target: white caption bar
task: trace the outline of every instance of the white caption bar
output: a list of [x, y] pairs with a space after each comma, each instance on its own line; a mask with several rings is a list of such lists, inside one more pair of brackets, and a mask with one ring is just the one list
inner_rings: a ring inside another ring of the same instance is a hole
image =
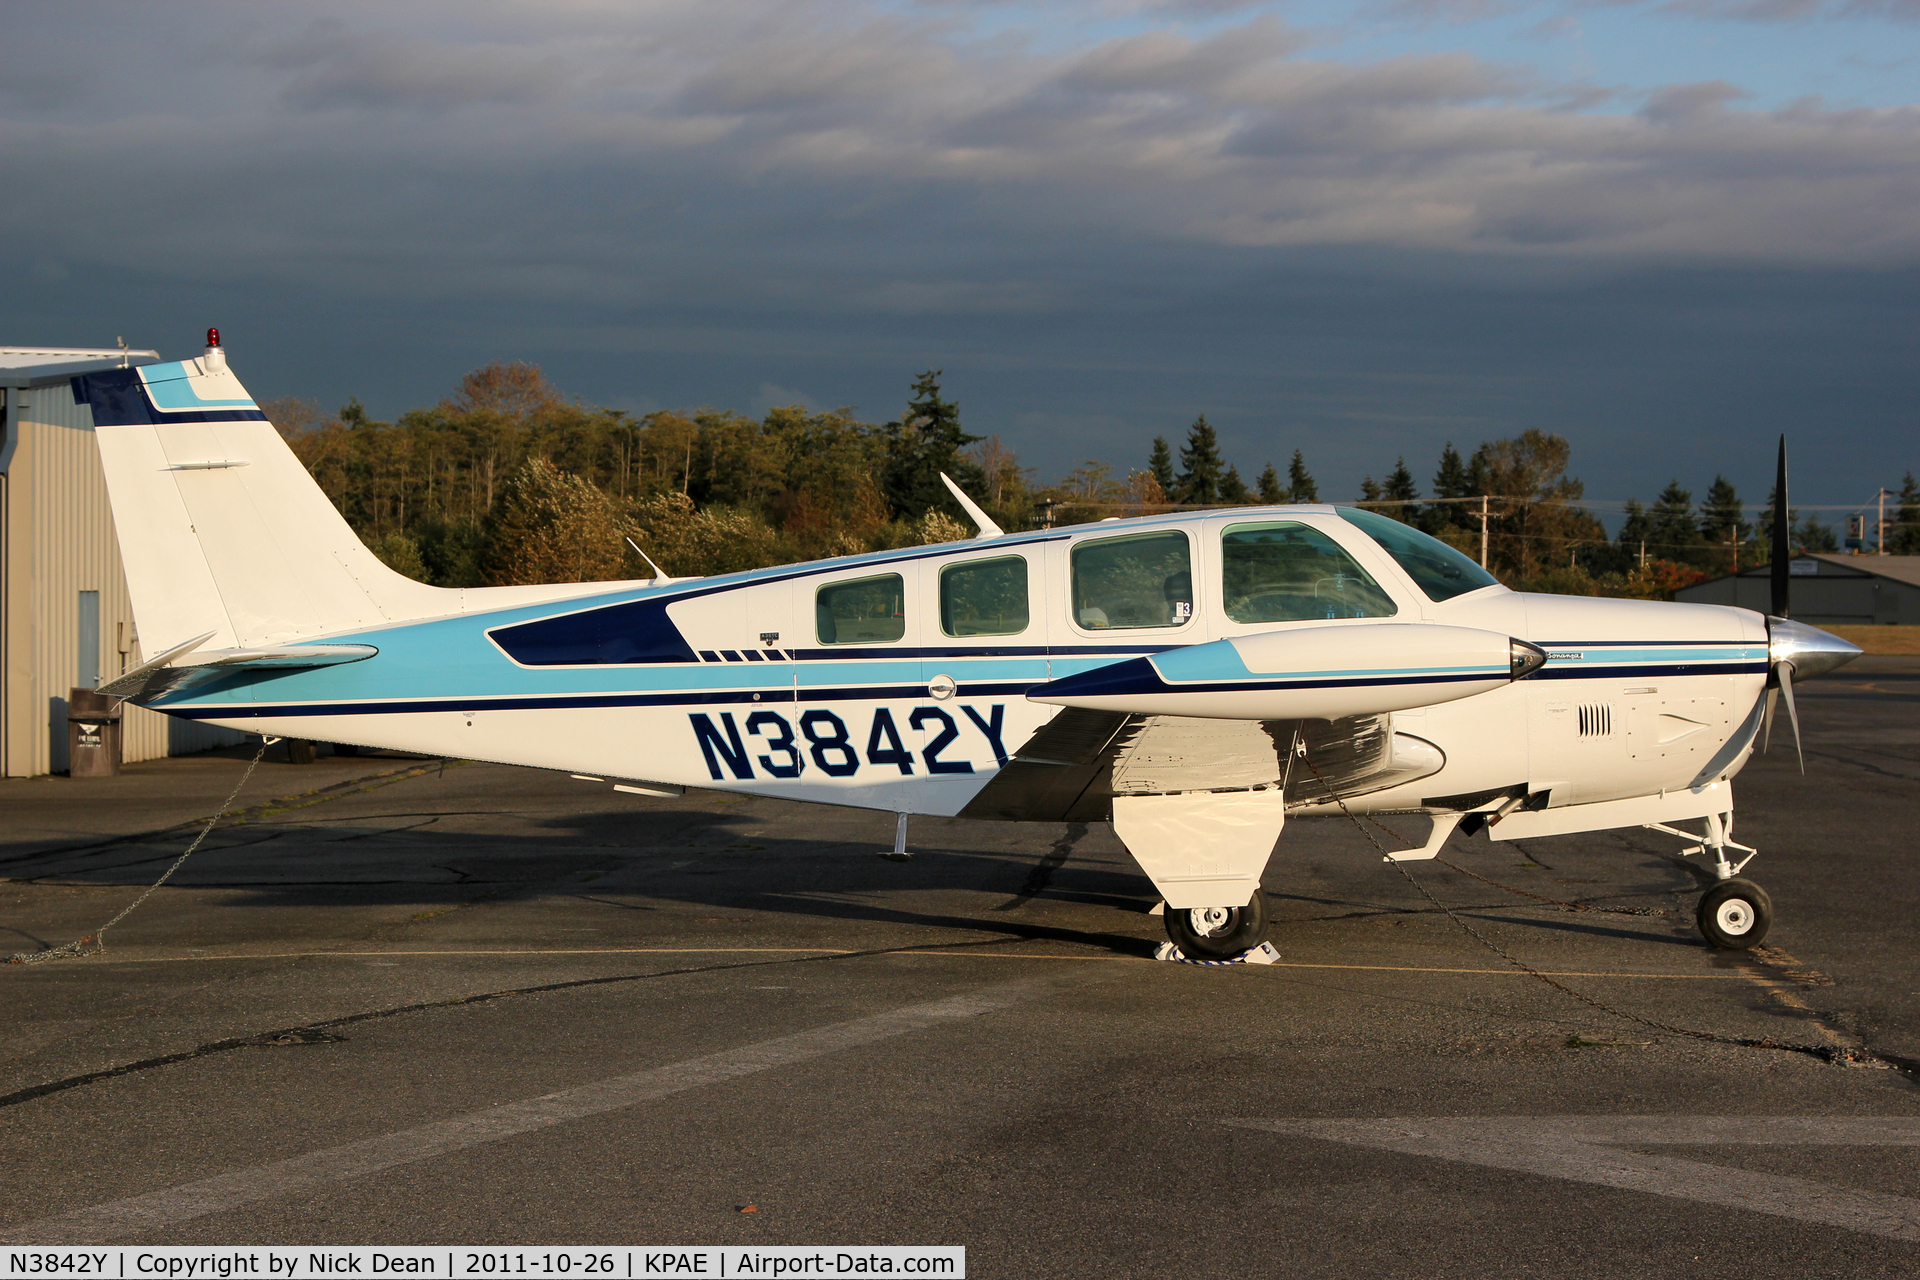
[[432, 1277], [443, 1280], [567, 1277], [610, 1278], [661, 1277], [754, 1278], [874, 1276], [962, 1278], [966, 1275], [964, 1246], [568, 1246], [564, 1247], [400, 1246], [260, 1246], [64, 1247], [52, 1249], [0, 1246], [0, 1279], [65, 1280], [241, 1280], [331, 1280], [336, 1277]]

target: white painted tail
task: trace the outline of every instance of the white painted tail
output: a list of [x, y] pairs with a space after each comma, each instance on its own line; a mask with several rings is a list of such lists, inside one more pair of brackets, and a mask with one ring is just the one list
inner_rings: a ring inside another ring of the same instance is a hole
[[142, 648], [149, 654], [210, 631], [209, 649], [283, 644], [398, 622], [604, 591], [610, 583], [464, 590], [429, 587], [392, 571], [365, 547], [231, 372], [219, 347], [200, 359], [104, 372], [73, 379], [76, 400], [90, 404]]

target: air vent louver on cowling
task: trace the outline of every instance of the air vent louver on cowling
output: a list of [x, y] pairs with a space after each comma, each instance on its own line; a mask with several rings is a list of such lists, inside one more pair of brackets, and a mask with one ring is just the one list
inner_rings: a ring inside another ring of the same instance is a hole
[[1581, 705], [1578, 710], [1578, 732], [1581, 737], [1601, 737], [1612, 736], [1612, 726], [1611, 707], [1605, 704]]

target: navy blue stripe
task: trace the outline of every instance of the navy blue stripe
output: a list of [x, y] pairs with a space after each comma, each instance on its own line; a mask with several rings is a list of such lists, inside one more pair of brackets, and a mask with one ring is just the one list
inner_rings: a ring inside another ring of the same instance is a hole
[[1250, 691], [1285, 692], [1324, 689], [1483, 682], [1502, 678], [1504, 673], [1472, 672], [1416, 676], [1398, 675], [1305, 680], [1276, 677], [1264, 680], [1167, 683], [1148, 658], [1139, 658], [1056, 680], [1033, 691], [1034, 696], [1045, 698], [1127, 697]]
[[1648, 648], [1671, 647], [1751, 647], [1755, 645], [1764, 645], [1766, 641], [1714, 640], [1583, 640], [1579, 641], [1531, 641], [1543, 648], [1568, 648], [1633, 647]]
[[70, 379], [75, 404], [89, 404], [95, 426], [156, 425], [234, 421], [268, 421], [267, 416], [257, 409], [222, 409], [191, 411], [164, 411], [155, 406], [136, 367], [76, 376]]
[[1058, 646], [1036, 645], [979, 647], [947, 646], [915, 647], [876, 647], [836, 646], [831, 648], [793, 649], [788, 651], [796, 661], [880, 659], [908, 659], [986, 657], [1024, 657], [1155, 654], [1190, 647], [1190, 644], [1125, 644], [1092, 646]]
[[1255, 691], [1286, 692], [1326, 689], [1481, 682], [1504, 679], [1504, 673], [1488, 672], [1415, 677], [1395, 676], [1283, 682], [1275, 681], [1183, 683], [1175, 685], [1161, 683], [1158, 688], [1138, 687], [1124, 691], [1129, 694], [1168, 694]]
[[1538, 671], [1528, 678], [1535, 680], [1610, 679], [1667, 676], [1738, 674], [1766, 674], [1770, 667], [1766, 661], [1709, 665], [1705, 663], [1628, 666], [1561, 667], [1549, 666]]

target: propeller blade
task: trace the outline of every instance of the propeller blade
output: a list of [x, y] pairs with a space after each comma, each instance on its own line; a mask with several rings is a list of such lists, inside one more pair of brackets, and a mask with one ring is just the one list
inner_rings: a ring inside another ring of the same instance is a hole
[[1794, 668], [1792, 662], [1782, 661], [1777, 665], [1779, 680], [1779, 689], [1784, 697], [1793, 731], [1796, 749], [1802, 773], [1805, 773], [1804, 755], [1796, 706], [1792, 690], [1792, 679]]
[[1770, 752], [1770, 736], [1778, 698], [1778, 693], [1776, 689], [1769, 688], [1766, 693], [1765, 709], [1763, 715], [1762, 738], [1762, 754]]
[[1785, 438], [1783, 433], [1779, 443], [1771, 541], [1771, 615], [1783, 618], [1789, 618], [1790, 590], [1789, 559], [1791, 554], [1788, 506], [1788, 483]]

